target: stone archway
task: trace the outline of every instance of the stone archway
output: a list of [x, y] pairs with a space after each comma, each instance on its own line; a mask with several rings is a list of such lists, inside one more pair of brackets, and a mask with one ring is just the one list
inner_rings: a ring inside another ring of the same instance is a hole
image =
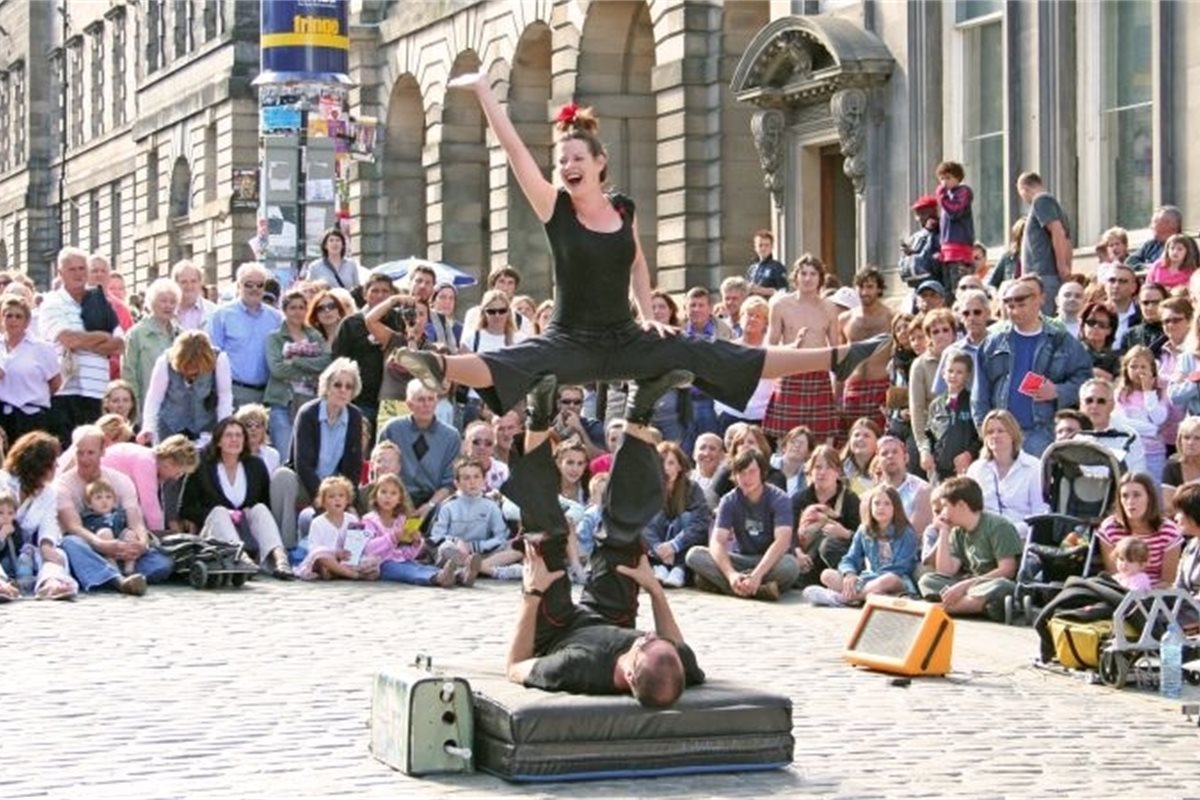
[[422, 159], [425, 142], [425, 117], [419, 85], [411, 75], [403, 75], [395, 82], [389, 99], [385, 132], [387, 137], [383, 167], [384, 238], [382, 260], [391, 260], [414, 256], [425, 257], [427, 246], [426, 207], [426, 177]]
[[[512, 65], [508, 98], [508, 112], [515, 126], [543, 173], [548, 175], [553, 167], [553, 131], [548, 119], [548, 107], [551, 95], [551, 63], [552, 47], [550, 27], [538, 21], [527, 28], [519, 40]], [[507, 240], [508, 262], [519, 271], [522, 277], [521, 291], [539, 300], [552, 297], [553, 281], [550, 255], [543, 228], [510, 172], [507, 184]]]
[[632, 197], [636, 205], [642, 247], [653, 276], [657, 260], [657, 110], [651, 77], [655, 66], [655, 43], [648, 6], [641, 0], [612, 0], [590, 4], [580, 39], [576, 101], [582, 105], [594, 107], [601, 122], [601, 135], [609, 150], [608, 182], [617, 190]]
[[779, 18], [762, 29], [752, 40], [736, 69], [730, 86], [735, 98], [758, 108], [751, 123], [766, 188], [772, 199], [781, 249], [794, 254], [802, 249], [821, 250], [814, 242], [812, 212], [818, 206], [808, 194], [822, 182], [809, 165], [819, 160], [820, 148], [836, 143], [842, 157], [842, 172], [852, 185], [855, 202], [855, 264], [878, 263], [887, 244], [871, 232], [872, 222], [880, 217], [883, 207], [879, 136], [884, 116], [882, 86], [888, 81], [895, 62], [889, 50], [876, 36], [851, 22], [826, 15]]
[[[489, 158], [485, 140], [484, 116], [472, 92], [456, 91], [447, 93], [442, 118], [442, 133], [440, 149], [441, 199], [441, 260], [479, 277], [482, 284], [489, 270], [490, 250]], [[480, 59], [474, 52], [467, 51], [457, 56], [450, 76], [480, 71]], [[477, 299], [479, 292], [478, 287], [465, 293], [470, 297], [460, 297], [460, 302]]]

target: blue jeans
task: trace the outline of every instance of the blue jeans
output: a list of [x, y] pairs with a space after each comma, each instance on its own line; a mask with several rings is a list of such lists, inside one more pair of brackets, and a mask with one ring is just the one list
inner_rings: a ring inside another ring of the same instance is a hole
[[293, 426], [293, 417], [290, 405], [274, 405], [269, 408], [268, 427], [268, 432], [270, 443], [280, 454], [282, 463], [286, 463], [289, 459], [291, 438]]
[[383, 561], [380, 566], [380, 580], [426, 586], [432, 585], [439, 571], [436, 567], [411, 561]]
[[[121, 573], [99, 553], [95, 551], [87, 541], [80, 536], [68, 535], [63, 538], [61, 547], [68, 556], [71, 573], [80, 585], [80, 589], [86, 592], [113, 582], [121, 577]], [[164, 554], [155, 550], [149, 550], [136, 561], [135, 570], [144, 575], [148, 583], [157, 583], [165, 581], [172, 574], [174, 565], [171, 559]]]

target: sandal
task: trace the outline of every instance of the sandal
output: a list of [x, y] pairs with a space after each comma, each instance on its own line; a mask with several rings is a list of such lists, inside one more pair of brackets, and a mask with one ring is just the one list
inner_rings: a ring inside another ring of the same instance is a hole
[[436, 393], [441, 392], [446, 373], [446, 366], [445, 357], [438, 353], [427, 351], [417, 351], [404, 349], [397, 353], [397, 359], [401, 366], [422, 383], [427, 389]]
[[45, 581], [36, 589], [35, 594], [36, 598], [40, 600], [58, 600], [73, 599], [75, 593], [75, 589], [70, 583], [63, 579], [59, 578], [50, 578]]

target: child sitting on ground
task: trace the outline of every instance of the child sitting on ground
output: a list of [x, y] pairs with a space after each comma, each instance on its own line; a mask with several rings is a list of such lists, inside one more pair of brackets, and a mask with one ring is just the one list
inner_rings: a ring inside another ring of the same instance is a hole
[[930, 444], [930, 451], [922, 456], [921, 465], [928, 475], [935, 475], [939, 481], [965, 473], [982, 446], [971, 411], [970, 385], [974, 367], [971, 355], [959, 350], [948, 352], [943, 376], [948, 388], [931, 402], [925, 434]]
[[481, 571], [490, 576], [496, 560], [488, 557], [504, 549], [509, 533], [499, 506], [493, 499], [484, 496], [484, 473], [481, 463], [477, 459], [463, 458], [456, 463], [454, 469], [456, 493], [441, 504], [429, 535], [431, 543], [437, 547], [436, 563], [441, 568], [449, 559], [457, 566], [476, 574]]
[[356, 555], [347, 545], [347, 537], [351, 530], [361, 530], [362, 526], [356, 516], [348, 511], [354, 494], [354, 487], [344, 476], [336, 475], [324, 479], [319, 486], [313, 506], [324, 512], [312, 520], [308, 537], [308, 553], [295, 572], [297, 576], [306, 580], [322, 579], [375, 580], [379, 578], [379, 560], [366, 555], [361, 549]]
[[916, 594], [916, 587], [911, 576], [917, 564], [919, 555], [916, 535], [908, 521], [899, 494], [889, 485], [877, 485], [865, 493], [861, 503], [868, 514], [854, 534], [848, 552], [840, 561], [837, 569], [825, 569], [819, 577], [823, 586], [809, 586], [803, 592], [803, 597], [815, 605], [828, 606], [842, 606], [861, 603], [869, 594]]
[[379, 561], [380, 579], [417, 585], [433, 585], [451, 589], [457, 582], [469, 586], [474, 582], [478, 562], [473, 563], [474, 571], [469, 567], [456, 568], [455, 562], [450, 558], [439, 568], [417, 561], [425, 545], [419, 530], [420, 519], [408, 516], [410, 505], [403, 483], [396, 475], [385, 474], [375, 479], [369, 495], [369, 505], [372, 510], [363, 517], [364, 528], [370, 536], [365, 549], [367, 555]]
[[[115, 491], [104, 479], [98, 479], [89, 483], [85, 488], [85, 503], [86, 507], [81, 516], [83, 526], [102, 540], [111, 541], [119, 538], [124, 541], [131, 541], [135, 537], [129, 529], [125, 512], [118, 504]], [[135, 570], [133, 561], [125, 560], [118, 565], [124, 575], [132, 574]]]
[[1152, 582], [1146, 570], [1149, 559], [1149, 549], [1146, 543], [1134, 536], [1128, 536], [1120, 539], [1114, 549], [1117, 568], [1117, 573], [1114, 577], [1119, 584], [1130, 591], [1149, 591], [1152, 587]]

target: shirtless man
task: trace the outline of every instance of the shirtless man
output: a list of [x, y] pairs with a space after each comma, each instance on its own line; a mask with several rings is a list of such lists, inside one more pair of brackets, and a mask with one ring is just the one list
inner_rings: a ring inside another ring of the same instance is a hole
[[[805, 254], [796, 261], [791, 274], [794, 291], [778, 294], [771, 299], [769, 319], [769, 344], [791, 344], [799, 348], [835, 346], [841, 343], [837, 306], [820, 296], [826, 269], [820, 259], [810, 254]], [[809, 426], [818, 442], [826, 442], [837, 436], [840, 421], [830, 372], [801, 373], [780, 379], [769, 402], [763, 425], [764, 430], [771, 439], [780, 439], [793, 428], [802, 424]]]
[[[842, 431], [846, 433], [858, 418], [865, 417], [874, 420], [881, 430], [886, 430], [886, 421], [883, 411], [889, 385], [886, 367], [890, 354], [890, 348], [883, 348], [872, 357], [857, 367], [845, 382], [842, 409]], [[869, 267], [857, 272], [855, 282], [861, 304], [859, 308], [849, 310], [841, 313], [838, 321], [844, 341], [855, 342], [881, 334], [889, 334], [894, 313], [881, 299], [885, 289], [882, 275], [877, 268]]]

